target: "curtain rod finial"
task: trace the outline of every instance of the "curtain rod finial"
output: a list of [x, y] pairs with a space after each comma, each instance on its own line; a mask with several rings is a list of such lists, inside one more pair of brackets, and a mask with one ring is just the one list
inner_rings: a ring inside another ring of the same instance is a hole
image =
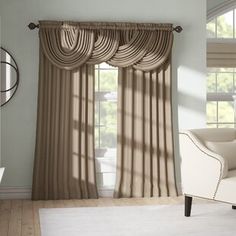
[[177, 32], [178, 33], [182, 32], [183, 28], [180, 26], [176, 26], [176, 28], [175, 26], [173, 30]]
[[28, 26], [29, 29], [32, 30], [36, 28], [39, 28], [39, 24], [36, 25], [35, 23], [31, 22]]

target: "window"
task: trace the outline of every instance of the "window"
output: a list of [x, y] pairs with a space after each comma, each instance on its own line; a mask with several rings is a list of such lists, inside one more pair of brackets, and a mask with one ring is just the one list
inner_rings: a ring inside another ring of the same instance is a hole
[[207, 62], [208, 66], [207, 79], [207, 103], [206, 107], [207, 115], [207, 126], [210, 127], [220, 128], [225, 127], [236, 127], [235, 97], [236, 93], [236, 9], [235, 6], [228, 11], [214, 17], [207, 23]]
[[97, 183], [99, 189], [113, 189], [115, 184], [115, 175], [116, 157], [117, 135], [117, 98], [118, 76], [118, 68], [112, 67], [105, 63], [101, 63], [103, 64], [96, 65], [95, 70], [95, 147], [96, 165]]
[[224, 127], [235, 127], [234, 99], [233, 99], [236, 89], [236, 68], [208, 68], [207, 83], [207, 123], [208, 127], [215, 127], [219, 128]]
[[230, 39], [236, 38], [236, 9], [233, 9], [229, 11], [212, 19], [207, 25], [207, 38], [226, 38]]

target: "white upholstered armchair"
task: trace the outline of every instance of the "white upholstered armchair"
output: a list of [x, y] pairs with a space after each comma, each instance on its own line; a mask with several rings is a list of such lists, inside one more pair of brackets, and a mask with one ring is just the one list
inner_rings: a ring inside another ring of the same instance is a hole
[[1, 182], [4, 171], [4, 168], [2, 167], [0, 167], [0, 184]]
[[231, 204], [233, 209], [235, 209], [236, 203], [236, 129], [230, 128], [207, 128], [203, 129], [197, 129], [180, 132], [180, 153], [182, 161], [181, 166], [182, 187], [185, 198], [185, 216], [190, 216], [191, 213], [192, 197], [197, 197], [219, 201]]

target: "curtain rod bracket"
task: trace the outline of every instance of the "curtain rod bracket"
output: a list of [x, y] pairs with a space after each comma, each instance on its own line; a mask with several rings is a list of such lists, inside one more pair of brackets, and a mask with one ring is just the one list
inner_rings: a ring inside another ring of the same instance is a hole
[[39, 24], [36, 24], [32, 22], [30, 23], [29, 23], [28, 27], [30, 30], [34, 30], [35, 28], [39, 28]]
[[181, 33], [183, 29], [181, 26], [177, 26], [173, 28], [173, 31], [176, 31], [177, 33]]

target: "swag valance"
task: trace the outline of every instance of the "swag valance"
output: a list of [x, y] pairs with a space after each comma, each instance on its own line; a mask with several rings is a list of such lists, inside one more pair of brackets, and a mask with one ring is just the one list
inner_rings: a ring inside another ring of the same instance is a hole
[[39, 34], [41, 47], [46, 57], [56, 66], [62, 69], [72, 70], [84, 64], [97, 64], [105, 62], [113, 66], [123, 67], [127, 67], [131, 66], [135, 69], [146, 71], [150, 71], [159, 67], [167, 60], [170, 55], [173, 41], [173, 29], [172, 24], [152, 24], [120, 23], [98, 23], [94, 22], [90, 23], [84, 22], [57, 22], [40, 21], [40, 27]]

